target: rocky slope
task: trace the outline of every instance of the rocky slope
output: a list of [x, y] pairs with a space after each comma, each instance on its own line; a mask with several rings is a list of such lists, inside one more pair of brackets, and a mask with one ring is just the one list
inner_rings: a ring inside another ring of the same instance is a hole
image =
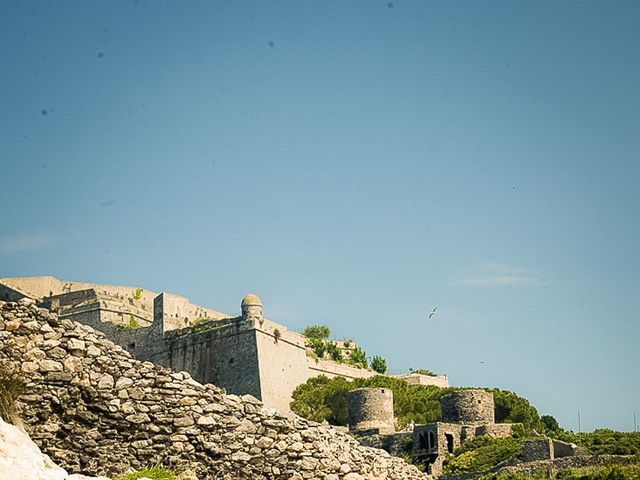
[[0, 480], [109, 480], [105, 477], [88, 477], [81, 475], [69, 475], [67, 471], [55, 464], [48, 456], [43, 454], [31, 439], [25, 433], [15, 426], [7, 423], [0, 416]]
[[380, 450], [364, 447], [348, 435], [298, 417], [290, 418], [264, 408], [254, 397], [227, 395], [218, 387], [198, 384], [185, 372], [176, 373], [147, 362], [138, 362], [126, 351], [106, 339], [103, 334], [78, 323], [59, 319], [49, 312], [25, 300], [18, 302], [0, 303], [0, 361], [7, 368], [19, 370], [28, 382], [26, 393], [21, 396], [22, 416], [33, 440], [62, 466], [76, 472], [116, 475], [131, 467], [135, 469], [150, 465], [160, 464], [176, 468], [190, 468], [201, 478], [246, 479], [303, 479], [349, 480], [372, 479], [408, 480], [426, 478], [416, 468]]

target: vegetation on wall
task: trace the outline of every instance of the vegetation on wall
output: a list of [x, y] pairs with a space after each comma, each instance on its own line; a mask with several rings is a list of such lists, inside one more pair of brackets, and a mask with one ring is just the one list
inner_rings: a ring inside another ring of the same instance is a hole
[[363, 349], [357, 346], [351, 351], [351, 353], [348, 358], [347, 363], [354, 366], [361, 368], [367, 368], [368, 366], [367, 362], [366, 353]]
[[133, 315], [130, 315], [127, 324], [118, 324], [114, 325], [120, 330], [125, 331], [131, 331], [136, 329], [141, 328], [141, 325]]
[[382, 374], [386, 373], [387, 369], [387, 365], [386, 361], [383, 357], [375, 355], [371, 361], [371, 368], [376, 372]]
[[423, 375], [432, 376], [437, 376], [437, 374], [432, 371], [428, 369], [419, 369], [413, 370], [415, 369], [409, 369], [410, 373]]
[[329, 338], [331, 333], [329, 328], [324, 325], [310, 325], [303, 330], [302, 334], [309, 339], [321, 340], [325, 340]]
[[151, 468], [132, 473], [119, 477], [114, 480], [132, 480], [145, 479], [143, 478], [154, 480], [178, 480], [179, 478], [172, 472], [163, 468], [157, 467]]
[[514, 473], [489, 474], [473, 477], [477, 480], [582, 480], [636, 480], [640, 479], [640, 465], [613, 465], [615, 466], [587, 467], [562, 469], [556, 473], [551, 477], [548, 476], [548, 469], [543, 467], [540, 471], [532, 475], [525, 475]]
[[447, 459], [444, 465], [444, 474], [451, 474], [465, 473], [482, 471], [490, 469], [507, 460], [513, 459], [522, 454], [522, 444], [520, 439], [511, 437], [503, 438], [493, 438], [486, 436], [480, 436], [467, 441], [454, 452], [453, 456]]
[[597, 429], [592, 432], [575, 433], [565, 431], [561, 429], [553, 433], [552, 437], [568, 442], [574, 443], [587, 449], [590, 453], [595, 454], [632, 455], [638, 455], [640, 461], [640, 432], [621, 432], [608, 429]]
[[133, 299], [136, 300], [140, 300], [142, 296], [143, 290], [142, 288], [136, 288], [133, 295]]
[[[441, 420], [440, 397], [457, 389], [452, 387], [444, 388], [433, 386], [411, 385], [400, 379], [378, 375], [367, 379], [356, 379], [350, 382], [342, 378], [329, 378], [322, 376], [312, 378], [295, 389], [292, 395], [291, 409], [300, 416], [319, 422], [326, 421], [334, 425], [347, 425], [347, 393], [351, 390], [364, 387], [379, 387], [392, 389], [394, 397], [394, 412], [398, 428], [402, 428], [412, 421], [416, 424], [425, 424]], [[496, 406], [496, 422], [522, 423], [527, 432], [533, 428], [542, 433], [544, 428], [536, 410], [527, 400], [509, 391], [491, 389]]]
[[[306, 343], [307, 347], [310, 348], [316, 358], [326, 358], [339, 363], [346, 363], [361, 368], [367, 368], [368, 365], [365, 351], [358, 347], [352, 350], [349, 356], [345, 356], [340, 348], [334, 341], [329, 340], [331, 332], [327, 326], [323, 325], [312, 325], [306, 327], [302, 333], [307, 338]], [[351, 344], [350, 340], [343, 345], [348, 348]]]

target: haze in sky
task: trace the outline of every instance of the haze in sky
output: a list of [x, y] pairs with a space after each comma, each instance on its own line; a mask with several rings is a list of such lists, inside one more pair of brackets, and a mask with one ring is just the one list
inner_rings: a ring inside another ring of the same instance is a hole
[[298, 331], [310, 324], [327, 324], [336, 338], [354, 338], [371, 355], [385, 356], [393, 374], [424, 367], [448, 375], [451, 385], [497, 387], [515, 391], [568, 429], [577, 430], [578, 409], [584, 431], [600, 427], [633, 430], [633, 412], [640, 414], [639, 352], [640, 270], [640, 3], [632, 1], [530, 2], [496, 1], [278, 1], [0, 1], [0, 203], [0, 276], [54, 275], [63, 279], [138, 286], [185, 295], [195, 303], [236, 314], [242, 297], [250, 291], [262, 297], [266, 316]]

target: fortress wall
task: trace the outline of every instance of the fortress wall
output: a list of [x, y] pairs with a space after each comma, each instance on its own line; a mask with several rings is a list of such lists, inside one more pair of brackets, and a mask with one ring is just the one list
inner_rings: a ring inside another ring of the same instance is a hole
[[21, 291], [18, 287], [10, 286], [0, 283], [0, 301], [17, 301], [21, 299], [30, 296], [25, 292]]
[[162, 313], [163, 330], [166, 331], [184, 328], [192, 324], [197, 320], [204, 319], [218, 319], [231, 318], [229, 315], [199, 306], [191, 303], [187, 297], [171, 294], [163, 291], [154, 301], [154, 309], [160, 308]]
[[262, 392], [262, 400], [267, 406], [276, 408], [281, 411], [285, 412], [290, 410], [291, 395], [295, 388], [313, 376], [307, 367], [307, 359], [305, 347], [299, 343], [299, 335], [274, 326], [273, 322], [265, 323], [262, 328], [255, 330]]
[[92, 328], [57, 316], [25, 300], [18, 303], [0, 303], [0, 362], [5, 370], [21, 372], [28, 383], [20, 398], [21, 414], [29, 434], [42, 450], [65, 468], [82, 473], [91, 472], [110, 476], [121, 475], [129, 468], [136, 470], [149, 465], [191, 469], [200, 480], [298, 480], [310, 478], [341, 480], [385, 479], [390, 480], [417, 480], [425, 477], [416, 468], [379, 450], [363, 447], [349, 435], [298, 417], [289, 418], [262, 407], [262, 403], [250, 396], [225, 395], [219, 387], [197, 383], [185, 372], [176, 373], [148, 362], [140, 362]]
[[52, 292], [55, 294], [63, 293], [62, 287], [66, 283], [52, 276], [40, 276], [38, 277], [28, 277], [6, 278], [0, 279], [0, 284], [3, 284], [25, 294], [25, 295], [35, 299], [41, 299], [47, 296]]
[[330, 378], [333, 378], [339, 376], [352, 380], [358, 378], [369, 378], [379, 374], [370, 370], [359, 368], [345, 364], [339, 364], [324, 360], [320, 360], [309, 357], [307, 357], [307, 367], [310, 372], [309, 378], [320, 375], [324, 375]]
[[427, 386], [431, 385], [443, 388], [449, 387], [448, 377], [445, 375], [438, 375], [434, 376], [428, 375], [416, 374], [412, 374], [402, 375], [393, 375], [393, 377], [403, 380], [407, 383], [413, 385], [420, 385]]
[[256, 342], [255, 332], [250, 324], [246, 324], [241, 318], [211, 322], [218, 328], [197, 331], [198, 325], [179, 331], [174, 331], [166, 334], [162, 343], [162, 350], [158, 350], [156, 354], [145, 358], [156, 363], [167, 366], [176, 371], [188, 371], [197, 380], [204, 383], [211, 383], [226, 389], [229, 393], [250, 394], [257, 398], [261, 398], [261, 385], [258, 364], [258, 350]]
[[91, 289], [95, 290], [98, 295], [105, 295], [126, 301], [130, 298], [136, 302], [146, 304], [150, 310], [153, 304], [153, 300], [158, 294], [149, 290], [140, 289], [140, 299], [136, 300], [132, 298], [134, 297], [137, 287], [89, 283], [60, 280], [52, 276], [40, 276], [36, 277], [29, 277], [7, 278], [0, 279], [0, 283], [10, 287], [14, 287], [25, 293], [32, 298], [37, 300], [41, 300], [51, 295], [60, 295], [66, 293]]
[[127, 303], [97, 294], [93, 288], [45, 298], [41, 305], [58, 312], [59, 316], [81, 322], [93, 320], [94, 316], [91, 312], [97, 311], [101, 322], [108, 322], [117, 325], [129, 326], [131, 318], [141, 326], [149, 326], [152, 321], [152, 314], [148, 309], [139, 307], [132, 302]]

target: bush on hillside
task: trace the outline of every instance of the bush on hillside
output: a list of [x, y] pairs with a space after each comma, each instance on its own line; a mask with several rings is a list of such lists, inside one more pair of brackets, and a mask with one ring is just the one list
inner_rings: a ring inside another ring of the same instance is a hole
[[[319, 422], [326, 421], [334, 425], [347, 425], [347, 404], [346, 395], [350, 390], [366, 387], [378, 387], [392, 389], [394, 397], [394, 412], [399, 429], [412, 421], [416, 424], [424, 424], [441, 420], [440, 396], [455, 390], [455, 388], [441, 388], [434, 386], [411, 385], [400, 379], [379, 375], [365, 379], [357, 379], [350, 382], [341, 377], [330, 379], [323, 376], [312, 378], [295, 389], [292, 395], [291, 409], [300, 416]], [[496, 405], [500, 407], [500, 414], [496, 413], [496, 420], [504, 422], [515, 421], [522, 421], [524, 430], [529, 431], [533, 428], [540, 428], [540, 419], [535, 408], [531, 406], [527, 400], [511, 392], [491, 389], [497, 399]]]
[[467, 442], [454, 452], [453, 456], [446, 461], [444, 467], [444, 473], [449, 474], [465, 473], [482, 471], [490, 469], [507, 460], [513, 459], [522, 454], [522, 442], [518, 439], [509, 437], [504, 438], [477, 437]]
[[558, 431], [553, 436], [564, 441], [574, 443], [587, 449], [590, 453], [595, 454], [632, 455], [640, 455], [640, 432], [620, 432], [607, 429], [598, 429], [592, 432], [577, 433], [562, 431]]

